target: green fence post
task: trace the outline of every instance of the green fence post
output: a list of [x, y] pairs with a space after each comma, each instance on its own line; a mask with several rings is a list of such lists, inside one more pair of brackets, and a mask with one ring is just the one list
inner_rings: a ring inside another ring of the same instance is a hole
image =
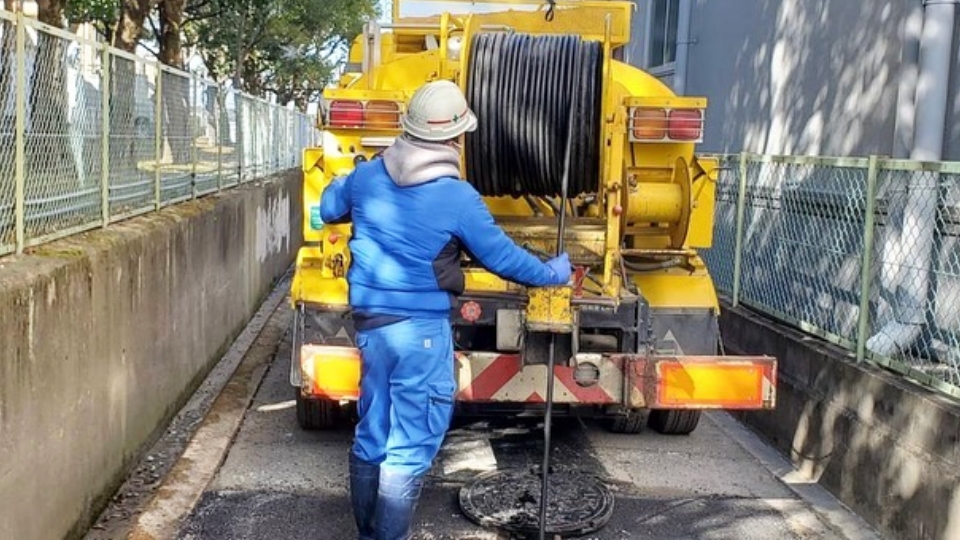
[[26, 105], [26, 79], [25, 75], [26, 65], [26, 45], [25, 18], [22, 12], [18, 12], [16, 19], [17, 24], [16, 33], [16, 63], [17, 67], [15, 85], [15, 220], [15, 231], [16, 253], [22, 253], [25, 243], [25, 191], [26, 157], [25, 153]]
[[234, 90], [235, 112], [236, 121], [235, 122], [237, 138], [236, 144], [237, 150], [238, 185], [243, 182], [244, 162], [244, 158], [246, 143], [244, 133], [245, 123], [243, 120], [243, 100], [241, 92]]
[[734, 255], [733, 298], [732, 297], [733, 307], [739, 306], [742, 271], [743, 247], [743, 233], [745, 217], [745, 199], [747, 183], [747, 169], [748, 154], [745, 152], [741, 152], [739, 166], [738, 191], [737, 201], [736, 218], [735, 248]]
[[155, 204], [155, 209], [158, 210], [162, 207], [161, 172], [162, 146], [162, 90], [163, 70], [158, 61], [155, 85], [155, 182], [154, 186]]
[[[224, 121], [224, 116], [225, 106], [223, 96], [223, 88], [219, 83], [217, 86], [217, 94], [215, 130], [217, 149], [217, 191], [222, 191], [222, 160], [223, 136], [221, 129], [221, 125]], [[227, 117], [226, 121], [229, 126], [229, 120]]]
[[198, 195], [197, 184], [197, 170], [199, 154], [198, 155], [197, 140], [200, 129], [200, 118], [197, 112], [199, 87], [198, 80], [196, 73], [191, 72], [190, 76], [191, 92], [191, 105], [189, 115], [189, 131], [188, 135], [191, 146], [191, 157], [192, 161], [191, 168], [191, 195], [192, 199], [196, 199]]
[[864, 362], [866, 354], [866, 344], [869, 327], [870, 294], [872, 278], [872, 263], [875, 238], [875, 214], [879, 165], [879, 158], [874, 155], [869, 158], [865, 199], [863, 242], [861, 266], [860, 300], [859, 305], [856, 356], [857, 362]]
[[101, 50], [101, 150], [101, 216], [103, 228], [110, 224], [110, 161], [109, 157], [110, 141], [110, 107], [111, 85], [111, 58], [109, 47], [104, 44]]

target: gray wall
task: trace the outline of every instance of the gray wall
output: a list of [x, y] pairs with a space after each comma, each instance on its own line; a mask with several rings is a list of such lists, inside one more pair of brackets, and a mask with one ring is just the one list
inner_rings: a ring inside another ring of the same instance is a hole
[[[953, 47], [954, 55], [952, 65], [954, 70], [951, 76], [951, 84], [948, 91], [948, 110], [950, 115], [947, 119], [944, 138], [944, 160], [960, 161], [960, 28], [955, 29]], [[955, 21], [960, 25], [960, 12], [957, 12]]]
[[257, 308], [274, 283], [289, 267], [301, 241], [300, 175], [298, 170], [264, 184], [245, 187], [172, 207], [98, 231], [42, 246], [30, 255], [4, 258], [0, 275], [0, 539], [55, 539], [79, 535], [112, 494], [139, 453], [182, 405]]
[[[866, 2], [843, 0], [695, 0], [692, 15], [690, 52], [686, 94], [706, 96], [709, 100], [706, 133], [702, 150], [709, 152], [738, 152], [742, 150], [778, 154], [861, 156], [873, 154], [893, 155], [898, 90], [903, 64], [904, 21], [921, 0], [873, 0]], [[960, 117], [960, 57], [950, 90], [953, 118], [948, 118], [944, 158], [960, 160], [960, 126], [952, 119]], [[635, 36], [643, 36], [643, 21], [635, 21]], [[642, 17], [647, 0], [636, 0]]]
[[744, 308], [732, 308], [724, 302], [721, 312], [721, 332], [729, 354], [766, 354], [778, 359], [777, 405], [774, 410], [733, 413], [791, 459], [798, 471], [794, 474], [796, 482], [818, 482], [877, 529], [883, 537], [901, 540], [954, 540], [960, 537], [960, 415], [957, 403], [868, 364], [855, 364], [846, 352], [790, 327], [782, 326]]

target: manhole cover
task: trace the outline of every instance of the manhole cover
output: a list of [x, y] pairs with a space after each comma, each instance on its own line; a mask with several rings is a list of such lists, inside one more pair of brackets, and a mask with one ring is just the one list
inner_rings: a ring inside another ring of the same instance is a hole
[[[461, 509], [470, 520], [482, 526], [525, 535], [539, 532], [539, 520], [541, 483], [539, 475], [533, 471], [519, 470], [485, 472], [462, 488], [459, 496]], [[613, 513], [614, 499], [608, 489], [596, 477], [570, 472], [550, 473], [546, 533], [554, 535], [581, 535], [597, 531], [609, 521]]]

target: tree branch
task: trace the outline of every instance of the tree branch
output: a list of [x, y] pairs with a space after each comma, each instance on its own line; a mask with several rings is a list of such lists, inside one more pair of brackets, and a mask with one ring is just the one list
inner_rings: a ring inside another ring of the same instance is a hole
[[206, 20], [211, 18], [220, 17], [225, 12], [222, 9], [218, 11], [200, 14], [196, 14], [190, 17], [184, 18], [184, 26]]
[[162, 30], [158, 27], [156, 22], [153, 17], [147, 17], [147, 20], [149, 23], [154, 36], [155, 41], [160, 44], [162, 37]]
[[154, 50], [149, 47], [149, 46], [142, 42], [138, 44], [139, 46], [144, 48], [145, 49], [158, 60], [160, 60], [159, 50]]
[[262, 21], [258, 29], [254, 34], [251, 40], [246, 43], [246, 50], [252, 49], [261, 42], [266, 35], [266, 31], [267, 27], [266, 21]]
[[200, 0], [196, 2], [189, 2], [185, 7], [185, 11], [196, 11], [209, 5], [212, 3], [212, 0]]

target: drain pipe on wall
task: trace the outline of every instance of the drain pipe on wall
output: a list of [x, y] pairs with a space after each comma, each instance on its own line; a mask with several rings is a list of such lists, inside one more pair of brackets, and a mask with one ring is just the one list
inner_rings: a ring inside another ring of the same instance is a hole
[[690, 32], [692, 8], [693, 0], [679, 0], [678, 11], [674, 74], [672, 78], [672, 90], [678, 95], [686, 95], [686, 83], [688, 67], [689, 47], [691, 43]]
[[[911, 175], [903, 217], [898, 252], [889, 258], [899, 267], [894, 318], [867, 341], [867, 347], [875, 353], [888, 356], [911, 346], [918, 338], [926, 321], [927, 299], [931, 280], [934, 238], [938, 197], [938, 177], [929, 173]], [[942, 156], [948, 86], [950, 81], [955, 9], [960, 0], [923, 0], [924, 9], [915, 108], [916, 118], [911, 159], [925, 161], [939, 161]]]
[[923, 24], [923, 6], [921, 2], [917, 2], [909, 8], [903, 24], [900, 78], [897, 99], [892, 157], [898, 159], [909, 159], [913, 145], [916, 116], [915, 112], [921, 36]]

